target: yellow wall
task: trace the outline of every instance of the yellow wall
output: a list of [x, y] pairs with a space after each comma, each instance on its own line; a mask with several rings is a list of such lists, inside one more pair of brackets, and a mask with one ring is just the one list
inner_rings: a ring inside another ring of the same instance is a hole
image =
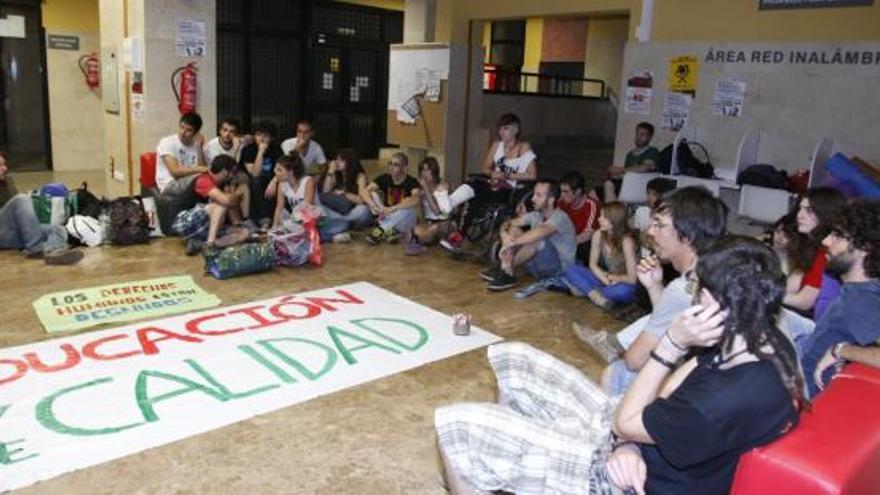
[[772, 41], [789, 42], [812, 41], [863, 41], [880, 39], [880, 1], [869, 7], [852, 7], [759, 11], [757, 0], [663, 0], [655, 2], [652, 41]]
[[482, 44], [484, 56], [484, 63], [490, 63], [491, 38], [492, 30], [492, 26], [491, 22], [484, 22], [482, 32]]
[[380, 8], [391, 10], [405, 11], [405, 0], [339, 0], [340, 2]]
[[[608, 88], [618, 94], [621, 81], [621, 74], [625, 44], [628, 38], [630, 21], [628, 17], [597, 17], [588, 20], [587, 37], [585, 59], [585, 78], [604, 80]], [[596, 96], [596, 84], [585, 85], [585, 94]]]
[[526, 24], [523, 72], [538, 72], [541, 60], [543, 42], [544, 18], [533, 18], [528, 18]]
[[87, 87], [77, 62], [82, 55], [100, 51], [98, 0], [45, 0], [42, 5], [43, 25], [48, 35], [55, 34], [79, 36], [79, 51], [52, 49], [47, 46], [46, 54], [49, 114], [53, 161], [54, 171], [102, 170], [104, 161], [104, 138], [103, 111], [100, 88], [91, 90]]

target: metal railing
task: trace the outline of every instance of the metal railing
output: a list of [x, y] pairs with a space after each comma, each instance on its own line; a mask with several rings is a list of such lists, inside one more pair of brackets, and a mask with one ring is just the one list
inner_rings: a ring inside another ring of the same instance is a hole
[[606, 84], [602, 79], [576, 78], [535, 73], [516, 71], [494, 67], [484, 67], [483, 89], [485, 93], [512, 94], [575, 98], [607, 98]]

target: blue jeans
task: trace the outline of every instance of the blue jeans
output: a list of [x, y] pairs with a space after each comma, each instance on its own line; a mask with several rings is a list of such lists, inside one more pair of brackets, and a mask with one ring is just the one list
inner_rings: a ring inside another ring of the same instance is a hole
[[573, 265], [565, 271], [565, 279], [576, 289], [584, 294], [587, 294], [594, 290], [599, 290], [602, 295], [607, 299], [619, 303], [627, 303], [634, 302], [636, 298], [637, 285], [629, 283], [620, 282], [608, 285], [603, 284], [588, 267], [577, 265]]
[[40, 224], [34, 211], [31, 198], [24, 194], [18, 194], [9, 200], [0, 210], [0, 248], [24, 250], [25, 254], [34, 254], [39, 252], [48, 253], [67, 247], [67, 232], [63, 227]]
[[342, 214], [326, 206], [323, 208], [324, 214], [324, 218], [332, 218], [343, 219], [350, 223], [350, 229], [361, 229], [370, 225], [373, 221], [373, 216], [369, 208], [363, 204], [359, 204], [350, 210], [346, 214]]
[[349, 229], [350, 222], [342, 218], [334, 218], [325, 214], [323, 217], [318, 220], [318, 228], [320, 236], [322, 242], [331, 242], [334, 236], [348, 231]]
[[550, 241], [544, 240], [538, 248], [536, 254], [524, 266], [535, 279], [540, 280], [558, 276], [563, 273], [563, 268], [558, 253]]
[[386, 232], [393, 228], [402, 233], [410, 232], [416, 224], [417, 220], [415, 210], [408, 208], [398, 210], [386, 215], [383, 219], [379, 221], [379, 226]]

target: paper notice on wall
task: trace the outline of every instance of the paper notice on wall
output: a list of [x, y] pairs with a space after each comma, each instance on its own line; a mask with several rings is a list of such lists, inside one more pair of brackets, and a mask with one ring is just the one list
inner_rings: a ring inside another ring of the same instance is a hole
[[693, 97], [689, 94], [672, 91], [668, 91], [665, 98], [663, 110], [661, 118], [661, 128], [676, 131], [680, 130], [686, 124], [689, 114], [689, 110]]
[[427, 76], [425, 92], [425, 100], [431, 102], [437, 102], [440, 100], [441, 84], [441, 72], [437, 70], [427, 70]]
[[713, 114], [735, 117], [741, 116], [745, 97], [747, 84], [745, 81], [727, 78], [717, 80], [715, 91], [713, 106]]
[[182, 18], [177, 20], [176, 41], [177, 55], [184, 57], [202, 57], [206, 55], [207, 28], [206, 21], [195, 19]]
[[669, 90], [682, 93], [690, 93], [693, 97], [697, 88], [698, 61], [696, 56], [681, 56], [670, 59], [669, 68]]
[[25, 26], [25, 17], [17, 15], [9, 15], [4, 18], [0, 18], [0, 37], [16, 38], [20, 38], [22, 39], [26, 37]]
[[144, 122], [145, 115], [144, 100], [144, 95], [139, 93], [131, 93], [132, 117], [132, 121], [140, 123]]
[[415, 118], [421, 115], [421, 110], [417, 96], [413, 96], [402, 104], [400, 106], [397, 110], [397, 120], [402, 123], [409, 124], [415, 124]]
[[651, 113], [652, 98], [653, 92], [653, 74], [649, 71], [645, 70], [635, 74], [627, 80], [627, 84], [625, 92], [624, 112], [628, 113], [643, 114], [647, 115]]

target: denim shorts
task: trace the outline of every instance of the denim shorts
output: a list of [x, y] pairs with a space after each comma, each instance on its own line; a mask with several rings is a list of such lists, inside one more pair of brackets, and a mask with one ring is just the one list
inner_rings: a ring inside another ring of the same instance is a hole
[[525, 267], [534, 278], [539, 280], [563, 275], [563, 270], [559, 256], [554, 246], [547, 240], [541, 242], [534, 257], [526, 263]]

